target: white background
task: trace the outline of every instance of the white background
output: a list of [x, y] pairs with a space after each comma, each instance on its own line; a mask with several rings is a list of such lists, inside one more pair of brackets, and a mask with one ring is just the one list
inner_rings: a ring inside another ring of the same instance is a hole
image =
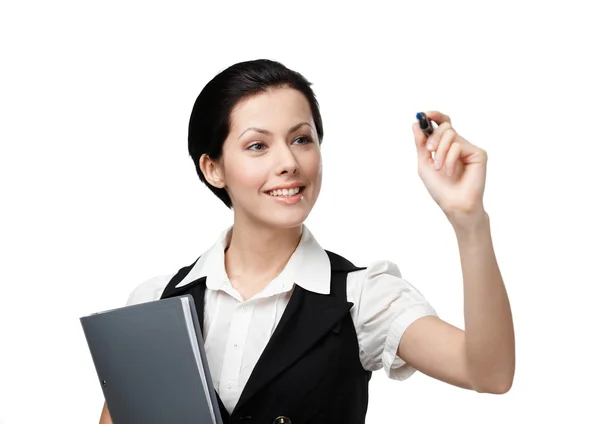
[[3, 3], [0, 9], [1, 76], [0, 83], [1, 290], [0, 295], [0, 423], [95, 423], [99, 418], [103, 397], [79, 321], [82, 315], [124, 305], [133, 287], [156, 275], [172, 273], [196, 259], [231, 221], [233, 215], [199, 181], [187, 152], [187, 125], [193, 102], [204, 85], [218, 72], [239, 61], [261, 58], [278, 60], [313, 81], [324, 119], [324, 187], [307, 224], [322, 246], [364, 266], [377, 259], [395, 260], [405, 277], [425, 294], [442, 318], [462, 328], [462, 283], [457, 244], [451, 227], [418, 178], [411, 126], [417, 111], [437, 109], [451, 116], [456, 131], [489, 153], [485, 206], [491, 218], [494, 247], [512, 303], [517, 339], [517, 371], [512, 391], [499, 397], [461, 390], [417, 373], [406, 382], [388, 381], [382, 370], [373, 375], [367, 423], [400, 422], [504, 423], [508, 420], [598, 422], [599, 366], [597, 299], [599, 279], [599, 98], [598, 23], [590, 2], [410, 2], [392, 6], [371, 1], [355, 6], [325, 6], [307, 2], [267, 4], [263, 3], [138, 2], [121, 0], [97, 2], [65, 1], [16, 1]]

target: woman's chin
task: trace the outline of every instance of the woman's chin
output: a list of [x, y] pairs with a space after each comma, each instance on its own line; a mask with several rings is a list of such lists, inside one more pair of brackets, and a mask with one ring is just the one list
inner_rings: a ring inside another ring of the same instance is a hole
[[294, 210], [280, 211], [274, 211], [261, 217], [261, 221], [265, 222], [270, 226], [280, 228], [291, 228], [296, 227], [304, 223], [308, 216], [311, 210], [304, 208], [299, 208]]
[[273, 226], [281, 228], [293, 228], [298, 226], [302, 224], [307, 220], [308, 214], [305, 213], [301, 214], [291, 214], [286, 217], [284, 213], [276, 217], [272, 216], [266, 218], [267, 222], [271, 222]]
[[266, 203], [262, 201], [252, 206], [249, 205], [245, 208], [238, 208], [238, 213], [234, 210], [234, 215], [239, 215], [236, 220], [240, 220], [239, 212], [247, 216], [247, 219], [241, 219], [241, 221], [253, 221], [265, 226], [285, 229], [297, 227], [305, 222], [312, 209], [312, 205], [305, 199], [298, 203], [293, 205], [285, 205], [274, 202], [270, 199], [262, 199], [267, 201]]

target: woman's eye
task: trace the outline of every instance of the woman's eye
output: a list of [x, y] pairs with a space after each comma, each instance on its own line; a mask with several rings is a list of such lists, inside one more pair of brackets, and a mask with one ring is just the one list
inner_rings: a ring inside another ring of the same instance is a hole
[[[264, 150], [265, 145], [262, 143], [255, 143], [248, 147], [248, 150], [259, 151]], [[256, 148], [257, 146], [261, 148], [257, 149]]]
[[311, 140], [310, 138], [305, 136], [301, 136], [294, 140], [295, 141], [302, 140], [306, 142], [304, 143], [299, 143], [302, 144], [307, 144], [311, 142]]
[[[258, 142], [251, 145], [247, 148], [247, 150], [256, 151], [262, 151], [266, 149], [266, 145], [262, 142]], [[295, 139], [294, 142], [301, 145], [305, 145], [313, 141], [309, 137], [305, 136], [302, 136]]]

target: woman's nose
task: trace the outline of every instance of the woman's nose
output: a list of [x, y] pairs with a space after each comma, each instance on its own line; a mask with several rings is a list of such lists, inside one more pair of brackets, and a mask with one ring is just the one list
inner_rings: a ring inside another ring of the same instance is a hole
[[289, 148], [282, 148], [282, 152], [280, 153], [278, 167], [278, 174], [285, 174], [283, 173], [295, 174], [298, 170], [298, 163], [295, 156]]

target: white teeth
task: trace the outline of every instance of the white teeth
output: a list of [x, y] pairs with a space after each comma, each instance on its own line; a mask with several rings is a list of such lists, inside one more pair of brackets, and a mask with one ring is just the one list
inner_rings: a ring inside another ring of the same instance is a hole
[[298, 193], [300, 191], [300, 187], [294, 187], [296, 188], [288, 189], [281, 189], [270, 191], [269, 194], [273, 196], [285, 196], [289, 197], [294, 195]]

